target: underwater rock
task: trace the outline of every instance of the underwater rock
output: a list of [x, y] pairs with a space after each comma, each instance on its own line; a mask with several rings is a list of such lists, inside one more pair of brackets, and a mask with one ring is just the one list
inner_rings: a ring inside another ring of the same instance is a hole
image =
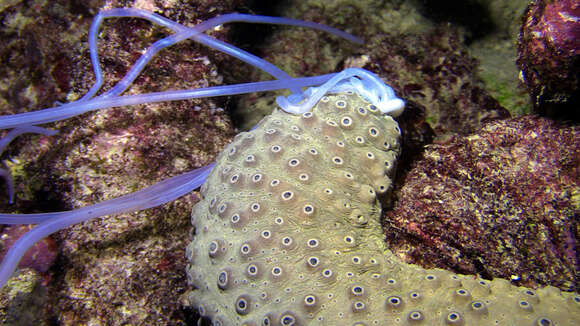
[[15, 277], [10, 280], [0, 291], [0, 322], [1, 325], [19, 326], [25, 326], [36, 325], [40, 326], [51, 325], [47, 322], [48, 312], [46, 308], [47, 301], [47, 290], [40, 275], [35, 271], [29, 268], [25, 268]]
[[489, 93], [478, 76], [478, 65], [476, 60], [468, 54], [467, 48], [460, 40], [456, 30], [450, 27], [440, 27], [421, 35], [403, 35], [397, 36], [386, 34], [377, 35], [369, 41], [369, 62], [362, 66], [383, 76], [391, 76], [395, 89], [400, 89], [400, 95], [424, 108], [426, 114], [425, 119], [439, 137], [454, 133], [464, 135], [478, 131], [485, 122], [509, 117], [510, 113], [504, 108]]
[[[11, 158], [5, 162], [15, 176], [16, 196], [14, 205], [7, 205], [7, 196], [0, 196], [2, 212], [33, 213], [66, 210], [85, 206], [144, 188], [157, 182], [210, 163], [235, 134], [225, 110], [225, 97], [108, 109], [48, 125], [60, 133], [52, 137], [26, 136], [18, 138], [4, 155]], [[185, 262], [184, 256], [191, 208], [197, 199], [196, 192], [166, 205], [137, 213], [105, 217], [68, 228], [54, 236], [60, 246], [59, 264], [49, 272], [52, 276], [48, 285], [51, 295], [47, 300], [48, 317], [58, 319], [61, 325], [91, 324], [96, 325], [146, 324], [150, 325], [185, 324], [186, 319], [178, 297], [186, 291]], [[100, 2], [71, 4], [68, 0], [30, 5], [33, 9], [18, 5], [2, 11], [4, 25], [0, 31], [6, 42], [0, 45], [2, 89], [0, 99], [1, 114], [10, 114], [53, 106], [54, 101], [77, 100], [93, 84], [94, 78], [88, 54], [87, 33], [93, 17], [100, 9]], [[126, 94], [221, 85], [222, 81], [215, 61], [226, 56], [191, 42], [183, 42], [161, 52], [151, 61]], [[155, 27], [142, 19], [105, 19], [99, 38], [99, 53], [103, 69], [106, 89], [121, 78], [146, 47], [168, 33], [166, 29]], [[233, 12], [236, 1], [173, 1], [165, 7], [158, 7], [150, 1], [108, 1], [107, 5], [113, 7], [135, 7], [151, 10], [190, 26], [224, 12]], [[211, 31], [212, 35], [223, 40], [227, 34], [223, 31]]]
[[[337, 0], [321, 3], [316, 0], [290, 2], [281, 15], [320, 22], [349, 31], [366, 40], [363, 47], [314, 31], [306, 31], [298, 29], [278, 29], [269, 34], [268, 41], [260, 46], [261, 56], [295, 76], [313, 75], [333, 70], [339, 70], [350, 67], [359, 67], [374, 72], [389, 82], [397, 94], [423, 108], [424, 118], [438, 136], [456, 132], [463, 135], [478, 131], [485, 122], [509, 117], [510, 113], [492, 96], [479, 76], [479, 63], [469, 52], [458, 27], [445, 24], [435, 24], [420, 14], [411, 1], [367, 1]], [[234, 122], [242, 129], [249, 129], [264, 116], [272, 111], [275, 95], [265, 93], [242, 96], [238, 105], [240, 112]], [[265, 78], [260, 72], [251, 71], [252, 79]], [[356, 20], [357, 24], [349, 24], [349, 20]]]
[[521, 29], [518, 45], [518, 64], [521, 70], [521, 78], [527, 88], [533, 103], [533, 110], [540, 115], [580, 121], [580, 2], [573, 0], [560, 0], [556, 1], [536, 0], [530, 3], [526, 12]]
[[477, 134], [454, 138], [443, 144], [435, 144], [428, 147], [422, 160], [418, 161], [406, 176], [398, 195], [396, 207], [385, 214], [384, 223], [387, 242], [396, 255], [408, 262], [428, 267], [439, 267], [467, 274], [478, 274], [488, 278], [512, 279], [512, 283], [532, 287], [551, 285], [567, 290], [578, 291], [580, 225], [578, 219], [580, 210], [580, 128], [561, 125], [544, 118], [525, 116], [518, 118], [489, 123]]
[[477, 66], [478, 74], [485, 83], [485, 87], [496, 100], [514, 116], [529, 113], [531, 105], [527, 93], [521, 86], [518, 78], [520, 70], [514, 62], [517, 53], [516, 45], [521, 23], [521, 19], [529, 0], [469, 0], [467, 1], [413, 1], [423, 15], [440, 26], [453, 26], [457, 31], [464, 46], [468, 49], [469, 55], [477, 59]]
[[[58, 253], [58, 246], [51, 236], [44, 239], [33, 245], [23, 257], [19, 263], [19, 268], [31, 268], [40, 273], [46, 273], [51, 268], [55, 261]], [[5, 226], [0, 235], [0, 259], [3, 259], [6, 252], [18, 238], [33, 228], [33, 225], [12, 225], [10, 226]]]

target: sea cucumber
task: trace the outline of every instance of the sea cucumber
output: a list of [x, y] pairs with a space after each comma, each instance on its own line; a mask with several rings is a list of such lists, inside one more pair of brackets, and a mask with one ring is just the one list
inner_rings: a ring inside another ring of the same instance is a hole
[[193, 209], [192, 220], [195, 230], [186, 254], [189, 260], [188, 279], [193, 288], [188, 297], [191, 305], [216, 325], [574, 325], [580, 320], [580, 296], [550, 286], [536, 290], [512, 286], [507, 280], [497, 279], [491, 281], [438, 269], [428, 270], [402, 261], [386, 248], [380, 222], [382, 206], [388, 205], [391, 182], [400, 148], [400, 128], [391, 116], [381, 116], [375, 106], [351, 91], [323, 96], [310, 112], [298, 116], [278, 111], [262, 120], [253, 131], [241, 133], [220, 153], [215, 167], [202, 187], [202, 199]]

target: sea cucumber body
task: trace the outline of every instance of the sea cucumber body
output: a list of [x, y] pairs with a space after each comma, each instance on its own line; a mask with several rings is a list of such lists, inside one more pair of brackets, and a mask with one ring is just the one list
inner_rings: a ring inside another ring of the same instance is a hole
[[188, 295], [189, 302], [216, 325], [487, 325], [495, 324], [544, 325], [572, 325], [580, 319], [580, 296], [562, 293], [553, 287], [536, 290], [514, 287], [504, 280], [488, 281], [441, 270], [428, 270], [402, 262], [385, 247], [380, 223], [381, 205], [388, 203], [391, 181], [400, 149], [400, 128], [390, 116], [383, 117], [374, 106], [352, 92], [324, 96], [311, 111], [299, 116], [277, 111], [263, 119], [254, 130], [239, 134], [218, 157], [216, 165], [202, 189], [202, 200], [193, 208], [192, 219], [194, 231], [186, 253], [189, 261], [187, 275], [193, 289]]

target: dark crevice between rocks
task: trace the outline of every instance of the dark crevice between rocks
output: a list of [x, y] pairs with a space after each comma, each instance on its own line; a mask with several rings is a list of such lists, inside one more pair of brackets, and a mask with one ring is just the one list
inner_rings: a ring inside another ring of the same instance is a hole
[[[288, 28], [288, 27], [266, 24], [236, 23], [231, 25], [227, 35], [228, 42], [242, 49], [259, 57], [263, 57], [263, 49], [268, 43], [272, 34], [279, 28]], [[228, 58], [230, 59], [218, 62], [218, 67], [220, 72], [224, 78], [224, 84], [231, 84], [253, 82], [260, 80], [250, 80], [247, 76], [256, 75], [251, 72], [258, 69], [236, 59]], [[288, 1], [273, 1], [258, 0], [246, 2], [243, 6], [236, 8], [237, 12], [246, 14], [270, 16], [281, 17], [285, 16], [284, 12], [289, 3]], [[239, 97], [234, 96], [228, 103], [228, 109], [234, 126], [238, 127], [247, 118], [243, 115], [248, 112], [243, 108], [239, 108]]]
[[497, 29], [493, 22], [489, 8], [483, 5], [480, 1], [470, 0], [439, 0], [437, 1], [427, 0], [416, 1], [418, 10], [426, 17], [434, 22], [443, 24], [448, 23], [461, 26], [465, 29], [465, 43], [468, 45], [477, 40], [493, 32]]

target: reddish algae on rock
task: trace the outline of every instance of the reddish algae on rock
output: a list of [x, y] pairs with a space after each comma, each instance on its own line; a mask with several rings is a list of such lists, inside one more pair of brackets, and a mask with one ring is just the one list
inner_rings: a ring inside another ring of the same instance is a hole
[[518, 44], [518, 64], [521, 70], [521, 78], [527, 88], [532, 100], [534, 111], [542, 115], [580, 121], [580, 3], [576, 0], [560, 0], [556, 1], [544, 0], [535, 0], [530, 3], [524, 17]]
[[[107, 109], [45, 126], [58, 130], [54, 137], [20, 136], [4, 154], [6, 164], [13, 173], [16, 190], [15, 205], [7, 205], [7, 196], [0, 196], [1, 212], [35, 213], [67, 210], [86, 206], [138, 190], [168, 178], [210, 163], [235, 134], [225, 110], [225, 97]], [[179, 303], [179, 297], [186, 289], [184, 252], [189, 233], [191, 208], [198, 198], [195, 192], [166, 205], [132, 214], [105, 217], [68, 228], [54, 236], [59, 245], [59, 256], [45, 289], [51, 294], [34, 309], [48, 309], [46, 316], [38, 325], [57, 319], [60, 325], [95, 325], [184, 325], [188, 317]], [[190, 27], [222, 13], [232, 12], [242, 1], [228, 1], [174, 1], [163, 4], [152, 1], [108, 1], [97, 1], [75, 4], [65, 1], [21, 3], [4, 9], [0, 14], [4, 19], [0, 52], [2, 58], [0, 100], [1, 115], [53, 107], [55, 101], [67, 102], [79, 99], [95, 81], [88, 53], [87, 34], [94, 15], [103, 8], [130, 7], [150, 10]], [[188, 40], [160, 52], [150, 63], [125, 94], [139, 94], [172, 89], [198, 88], [223, 84], [217, 64], [228, 57]], [[170, 32], [141, 19], [115, 18], [105, 20], [99, 35], [99, 55], [104, 72], [105, 90], [122, 78], [144, 49]], [[225, 41], [227, 28], [209, 33]]]
[[398, 195], [398, 201], [394, 209], [386, 213], [384, 223], [387, 241], [394, 252], [407, 261], [430, 267], [439, 267], [466, 274], [479, 274], [485, 277], [499, 277], [513, 280], [516, 285], [534, 286], [550, 284], [568, 290], [578, 291], [579, 262], [577, 252], [580, 235], [580, 155], [580, 128], [567, 126], [542, 118], [524, 116], [519, 118], [489, 123], [480, 132], [469, 136], [453, 138], [444, 144], [435, 144], [428, 147], [422, 160], [418, 161], [406, 177]]

